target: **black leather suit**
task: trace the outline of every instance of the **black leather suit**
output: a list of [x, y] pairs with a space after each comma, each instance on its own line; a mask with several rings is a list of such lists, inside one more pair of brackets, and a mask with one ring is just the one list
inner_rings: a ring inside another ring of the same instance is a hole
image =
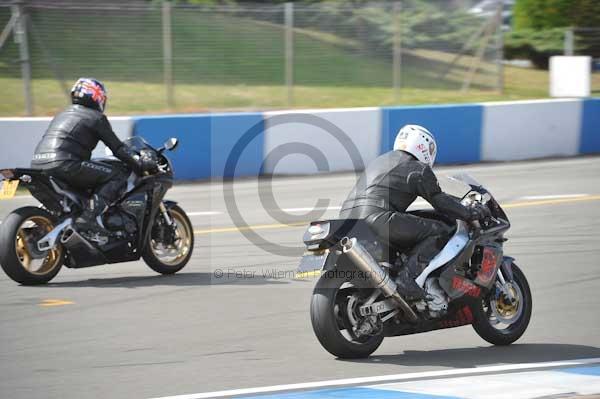
[[408, 206], [419, 196], [428, 201], [436, 210], [458, 219], [471, 220], [473, 217], [469, 209], [460, 204], [459, 200], [442, 192], [436, 177], [431, 168], [404, 151], [391, 151], [375, 159], [366, 169], [342, 206], [340, 217], [364, 219], [381, 239], [398, 248], [412, 248], [412, 255], [408, 265], [411, 277], [416, 278], [422, 270], [446, 243], [452, 230], [449, 226], [439, 221], [419, 217], [405, 213]]
[[107, 203], [115, 200], [126, 185], [128, 174], [125, 168], [115, 167], [109, 164], [90, 160], [92, 152], [100, 140], [110, 149], [114, 155], [129, 166], [136, 172], [140, 172], [139, 165], [113, 131], [111, 126], [105, 115], [99, 111], [80, 105], [72, 105], [53, 119], [43, 137], [37, 146], [31, 164], [32, 168], [47, 170], [48, 174], [55, 176], [77, 189], [84, 190], [91, 189]]

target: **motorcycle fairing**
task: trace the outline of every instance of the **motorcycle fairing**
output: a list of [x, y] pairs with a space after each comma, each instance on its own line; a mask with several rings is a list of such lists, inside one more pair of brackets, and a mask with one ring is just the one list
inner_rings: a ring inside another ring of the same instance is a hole
[[415, 324], [409, 323], [390, 324], [383, 330], [386, 337], [396, 336], [409, 335], [437, 330], [462, 326], [472, 324], [474, 320], [473, 308], [471, 307], [473, 301], [469, 298], [469, 300], [460, 300], [450, 303], [447, 314], [440, 319], [422, 320]]
[[417, 284], [421, 287], [423, 287], [428, 276], [435, 271], [449, 262], [462, 252], [469, 241], [469, 237], [468, 228], [465, 221], [457, 220], [457, 228], [455, 234], [450, 239], [440, 253], [437, 254], [423, 271], [416, 279]]

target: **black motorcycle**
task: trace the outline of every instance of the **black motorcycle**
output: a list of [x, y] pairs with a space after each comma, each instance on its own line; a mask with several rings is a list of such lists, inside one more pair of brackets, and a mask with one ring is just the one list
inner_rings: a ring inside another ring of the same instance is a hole
[[[26, 285], [45, 284], [55, 277], [63, 265], [73, 269], [99, 265], [132, 261], [143, 258], [149, 267], [161, 274], [172, 274], [182, 269], [188, 262], [192, 254], [194, 243], [193, 227], [186, 213], [175, 202], [163, 200], [167, 190], [173, 186], [173, 172], [171, 162], [163, 153], [167, 150], [174, 150], [178, 143], [177, 139], [169, 139], [161, 149], [155, 149], [137, 135], [123, 142], [140, 156], [156, 163], [158, 169], [153, 173], [139, 177], [130, 172], [126, 192], [100, 216], [105, 232], [74, 225], [74, 220], [85, 208], [92, 195], [90, 191], [81, 192], [69, 187], [68, 183], [48, 175], [41, 170], [20, 168], [0, 170], [5, 184], [14, 190], [18, 184], [24, 187], [42, 204], [39, 208], [30, 206], [17, 209], [8, 215], [0, 226], [0, 264], [7, 275], [16, 282]], [[115, 167], [128, 168], [116, 159], [102, 159]]]
[[455, 227], [454, 233], [446, 245], [415, 280], [426, 291], [426, 300], [406, 301], [394, 280], [407, 260], [406, 253], [410, 248], [393, 248], [379, 241], [363, 220], [354, 219], [311, 222], [304, 236], [307, 251], [300, 264], [299, 274], [321, 269], [321, 276], [313, 292], [310, 311], [313, 330], [325, 350], [340, 358], [365, 358], [377, 349], [385, 337], [413, 334], [471, 324], [480, 337], [494, 345], [507, 345], [515, 341], [525, 332], [530, 320], [532, 308], [531, 292], [525, 276], [513, 259], [503, 255], [504, 233], [511, 227], [506, 214], [490, 193], [470, 176], [462, 175], [453, 179], [469, 185], [469, 191], [461, 198], [464, 205], [482, 204], [489, 209], [491, 216], [484, 221], [470, 224], [459, 220], [453, 220], [433, 210], [419, 210], [410, 212], [418, 216], [441, 221]]

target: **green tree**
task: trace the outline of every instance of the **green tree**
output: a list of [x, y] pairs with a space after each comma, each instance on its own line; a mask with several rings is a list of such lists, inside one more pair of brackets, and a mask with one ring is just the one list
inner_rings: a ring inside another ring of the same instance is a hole
[[584, 54], [596, 57], [600, 55], [600, 47], [594, 30], [576, 28], [600, 28], [600, 0], [517, 0], [514, 7], [514, 30], [505, 36], [505, 55], [508, 59], [515, 58], [526, 58], [532, 61], [537, 67], [546, 68], [550, 56], [562, 54], [565, 32], [567, 28], [575, 28], [575, 49], [578, 54]]
[[600, 27], [600, 1], [596, 0], [517, 0], [514, 7], [514, 26], [515, 30], [521, 30], [526, 29], [539, 30], [563, 27]]

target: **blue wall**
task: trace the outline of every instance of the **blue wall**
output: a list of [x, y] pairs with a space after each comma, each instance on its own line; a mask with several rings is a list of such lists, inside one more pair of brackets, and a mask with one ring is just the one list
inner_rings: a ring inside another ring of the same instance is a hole
[[[143, 136], [152, 146], [159, 146], [170, 137], [177, 137], [180, 141], [180, 145], [175, 152], [169, 153], [174, 165], [176, 179], [201, 179], [213, 177], [253, 176], [258, 175], [263, 158], [264, 136], [264, 126], [262, 114], [258, 113], [245, 113], [243, 114], [232, 114], [180, 115], [141, 117], [135, 118], [133, 134]], [[247, 132], [257, 132], [241, 150], [236, 169], [225, 170], [225, 165], [228, 158], [233, 151], [234, 147]]]
[[583, 101], [580, 146], [580, 152], [584, 154], [596, 153], [600, 153], [600, 98], [595, 98], [593, 99], [587, 99]]
[[416, 124], [425, 126], [434, 133], [438, 146], [438, 154], [436, 158], [436, 163], [463, 163], [480, 161], [481, 131], [483, 110], [482, 105], [467, 105], [418, 106], [386, 108], [382, 108], [382, 132], [381, 153], [392, 150], [394, 141], [399, 129], [406, 124]]

